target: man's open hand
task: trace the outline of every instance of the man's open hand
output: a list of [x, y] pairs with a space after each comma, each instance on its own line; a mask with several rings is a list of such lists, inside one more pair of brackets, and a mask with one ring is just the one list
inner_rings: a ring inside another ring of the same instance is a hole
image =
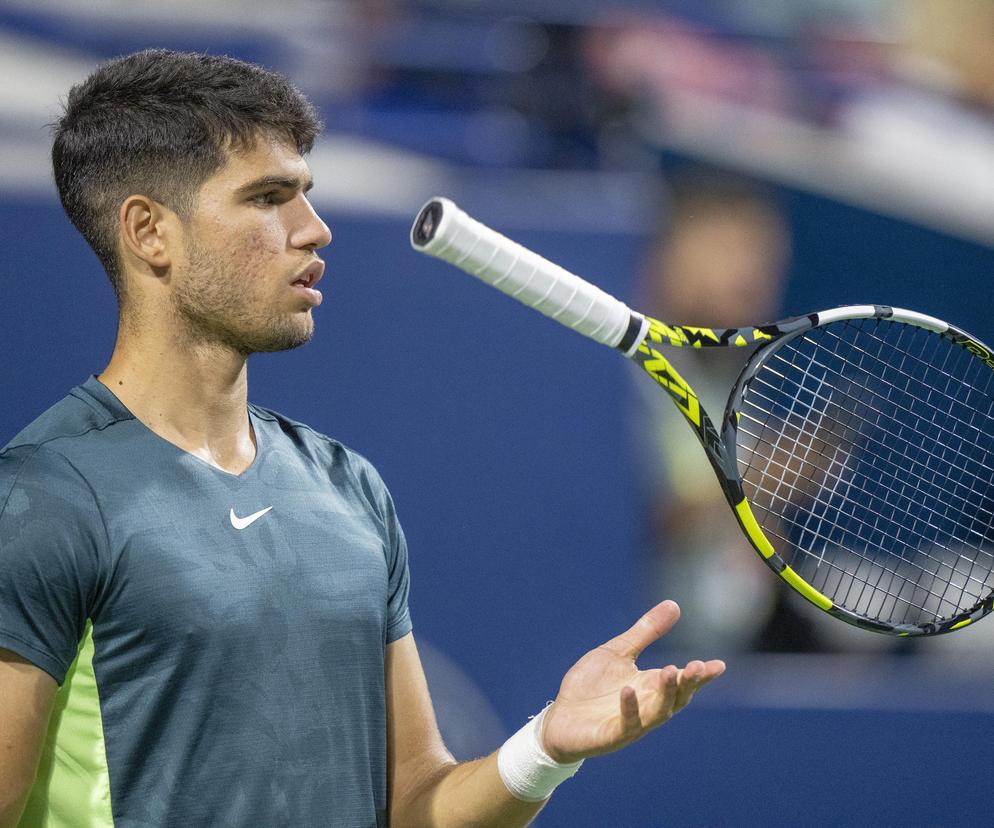
[[666, 721], [688, 704], [697, 690], [724, 672], [726, 664], [719, 660], [689, 662], [682, 670], [671, 664], [660, 669], [639, 670], [634, 663], [642, 651], [672, 628], [680, 616], [679, 606], [672, 601], [663, 601], [645, 614], [628, 630], [585, 654], [564, 676], [556, 701], [545, 711], [541, 740], [547, 754], [557, 762], [567, 763], [620, 749]]

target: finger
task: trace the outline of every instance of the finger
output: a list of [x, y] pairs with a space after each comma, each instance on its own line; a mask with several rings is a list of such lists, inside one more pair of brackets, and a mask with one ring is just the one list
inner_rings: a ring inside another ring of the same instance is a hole
[[638, 696], [634, 688], [630, 686], [625, 686], [621, 689], [619, 702], [620, 706], [620, 711], [623, 733], [627, 736], [641, 730], [641, 721]]
[[706, 681], [710, 681], [724, 673], [726, 669], [726, 665], [724, 661], [717, 659], [716, 659], [705, 662], [705, 669]]
[[621, 656], [635, 660], [644, 649], [657, 640], [675, 625], [680, 616], [680, 609], [674, 601], [668, 600], [655, 606], [646, 613], [629, 629], [602, 645]]
[[705, 667], [702, 661], [691, 661], [680, 672], [674, 708], [677, 712], [688, 704], [699, 685], [699, 681], [703, 676]]
[[679, 672], [674, 665], [660, 669], [641, 671], [634, 684], [638, 696], [640, 712], [640, 735], [666, 721], [673, 713], [672, 709], [676, 699], [678, 676]]
[[703, 668], [700, 676], [697, 677], [698, 688], [702, 687], [721, 675], [725, 672], [726, 667], [725, 662], [715, 659], [703, 663]]
[[723, 673], [725, 669], [725, 663], [719, 660], [713, 660], [708, 662], [696, 661], [690, 662], [680, 673], [674, 708], [674, 712], [679, 711], [689, 703], [696, 692], [702, 687]]
[[679, 672], [675, 666], [670, 665], [657, 671], [647, 671], [647, 673], [655, 673], [655, 680], [651, 686], [650, 701], [643, 705], [644, 715], [648, 727], [659, 725], [673, 715], [678, 689]]

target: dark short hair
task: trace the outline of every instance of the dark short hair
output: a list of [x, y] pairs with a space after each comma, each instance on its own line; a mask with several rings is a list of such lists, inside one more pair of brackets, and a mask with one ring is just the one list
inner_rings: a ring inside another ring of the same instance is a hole
[[228, 57], [148, 49], [110, 61], [70, 90], [62, 118], [54, 125], [53, 171], [60, 198], [68, 217], [92, 247], [109, 276], [120, 301], [124, 297], [121, 268], [116, 242], [118, 212], [122, 201], [132, 194], [144, 194], [185, 216], [192, 207], [194, 196], [204, 181], [224, 165], [229, 150], [250, 150], [261, 133], [283, 138], [301, 154], [309, 152], [321, 126], [313, 106], [287, 78], [261, 67]]

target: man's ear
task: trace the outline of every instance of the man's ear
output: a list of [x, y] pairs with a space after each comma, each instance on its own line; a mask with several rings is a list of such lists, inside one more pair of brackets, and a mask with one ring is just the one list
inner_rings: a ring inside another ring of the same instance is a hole
[[168, 268], [172, 262], [171, 251], [176, 229], [176, 217], [173, 212], [148, 196], [142, 195], [131, 195], [121, 204], [119, 216], [122, 233], [121, 237], [125, 255], [132, 255], [154, 270]]

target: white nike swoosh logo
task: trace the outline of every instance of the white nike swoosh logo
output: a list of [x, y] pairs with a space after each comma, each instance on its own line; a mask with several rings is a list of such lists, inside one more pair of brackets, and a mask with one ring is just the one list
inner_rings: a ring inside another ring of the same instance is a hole
[[232, 526], [236, 529], [241, 530], [247, 527], [267, 513], [272, 510], [273, 506], [270, 506], [243, 518], [238, 517], [232, 508], [230, 512], [230, 521]]

